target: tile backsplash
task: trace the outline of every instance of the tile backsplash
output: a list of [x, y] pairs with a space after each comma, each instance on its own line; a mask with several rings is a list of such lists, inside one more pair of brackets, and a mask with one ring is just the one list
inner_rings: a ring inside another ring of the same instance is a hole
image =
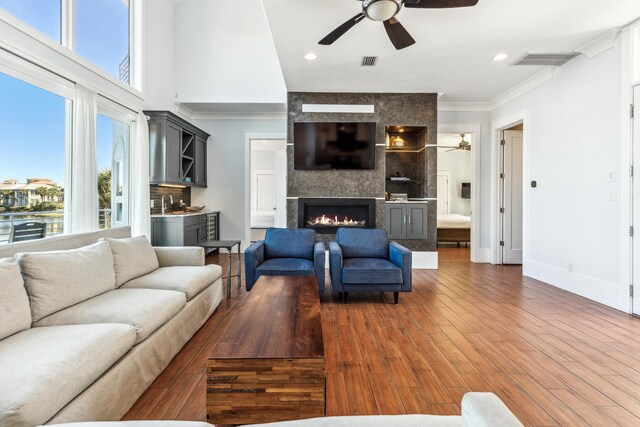
[[[163, 195], [172, 195], [174, 203], [172, 207], [174, 209], [179, 209], [181, 199], [187, 206], [191, 206], [191, 188], [187, 187], [183, 188], [165, 187], [154, 185], [150, 185], [150, 196], [154, 206], [151, 209], [151, 214], [161, 214], [161, 200]], [[169, 207], [169, 201], [167, 197], [165, 200], [167, 204], [167, 210], [171, 210]]]

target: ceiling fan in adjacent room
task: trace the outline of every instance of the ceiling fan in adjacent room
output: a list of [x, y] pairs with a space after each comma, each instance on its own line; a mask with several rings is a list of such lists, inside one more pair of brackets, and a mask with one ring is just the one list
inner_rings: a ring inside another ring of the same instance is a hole
[[386, 31], [394, 47], [399, 50], [408, 47], [416, 42], [395, 17], [403, 7], [410, 8], [453, 8], [475, 6], [479, 0], [357, 0], [362, 2], [362, 12], [358, 14], [338, 27], [319, 42], [322, 45], [330, 45], [343, 35], [350, 29], [365, 18], [375, 21], [383, 22]]
[[465, 134], [459, 134], [461, 138], [461, 140], [458, 145], [459, 146], [438, 146], [438, 148], [451, 148], [448, 150], [445, 151], [447, 152], [460, 150], [465, 151], [471, 151], [471, 145], [468, 141], [464, 140]]

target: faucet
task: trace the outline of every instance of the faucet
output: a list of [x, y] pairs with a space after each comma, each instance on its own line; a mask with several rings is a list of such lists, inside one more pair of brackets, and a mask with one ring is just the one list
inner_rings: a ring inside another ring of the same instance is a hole
[[174, 201], [172, 195], [168, 195], [166, 194], [162, 196], [161, 203], [161, 214], [164, 215], [165, 213], [165, 197], [169, 197], [171, 205], [173, 205]]

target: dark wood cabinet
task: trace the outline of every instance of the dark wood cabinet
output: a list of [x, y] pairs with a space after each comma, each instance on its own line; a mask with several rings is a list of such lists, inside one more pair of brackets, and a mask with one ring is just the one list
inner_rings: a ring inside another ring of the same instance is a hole
[[208, 227], [209, 221], [208, 214], [199, 214], [197, 215], [178, 215], [152, 216], [152, 244], [155, 246], [193, 246], [209, 240], [209, 232]]
[[150, 169], [150, 183], [155, 184], [166, 184], [202, 187], [207, 187], [207, 160], [206, 155], [207, 151], [206, 144], [210, 135], [174, 114], [167, 111], [145, 111], [149, 119]]
[[428, 205], [425, 203], [387, 203], [385, 207], [385, 228], [390, 239], [413, 239], [415, 240], [427, 238], [427, 219]]

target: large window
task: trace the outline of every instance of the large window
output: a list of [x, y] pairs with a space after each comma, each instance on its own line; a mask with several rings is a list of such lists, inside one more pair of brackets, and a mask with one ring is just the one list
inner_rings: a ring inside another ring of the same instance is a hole
[[5, 10], [12, 15], [28, 24], [59, 43], [61, 42], [62, 19], [61, 18], [61, 0], [0, 0], [0, 8]]
[[0, 243], [5, 243], [8, 239], [11, 227], [23, 223], [33, 221], [46, 223], [47, 236], [63, 233], [64, 214], [65, 178], [67, 123], [68, 101], [64, 98], [7, 75], [0, 73], [0, 161]]
[[96, 126], [96, 136], [97, 166], [98, 174], [97, 178], [99, 211], [99, 228], [109, 228], [128, 224], [128, 206], [129, 152], [131, 129], [129, 125], [102, 114], [98, 114]]
[[129, 22], [130, 17], [129, 0], [76, 0], [76, 51], [83, 56], [126, 83], [130, 84], [129, 71], [129, 55], [130, 51]]
[[0, 0], [0, 8], [71, 50], [76, 52], [80, 55], [126, 84], [131, 85], [131, 64], [130, 56], [131, 48], [131, 10], [130, 3], [135, 0]]

